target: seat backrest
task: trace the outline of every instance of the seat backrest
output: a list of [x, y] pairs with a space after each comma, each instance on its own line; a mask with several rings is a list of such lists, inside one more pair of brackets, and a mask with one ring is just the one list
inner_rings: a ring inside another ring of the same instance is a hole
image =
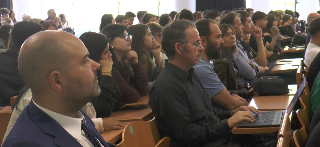
[[304, 106], [302, 105], [304, 105], [301, 99], [301, 98], [299, 99], [301, 104], [302, 104], [301, 107], [303, 109], [298, 109], [296, 112], [299, 123], [301, 128], [305, 128], [306, 131], [309, 131], [310, 124], [309, 117], [307, 113], [306, 107]]
[[152, 132], [155, 144], [157, 144], [160, 140], [160, 135], [157, 125], [155, 117], [153, 117], [153, 119], [149, 121], [149, 122]]
[[11, 117], [11, 113], [0, 113], [0, 143], [1, 145], [4, 136], [7, 129], [7, 127]]
[[293, 139], [296, 147], [304, 147], [305, 145], [305, 144], [307, 137], [306, 131], [304, 127], [303, 128], [296, 130], [293, 132]]
[[299, 87], [302, 81], [303, 75], [302, 67], [300, 64], [299, 66], [296, 73], [296, 79], [297, 87]]
[[15, 102], [17, 98], [17, 96], [12, 96], [10, 99], [10, 103], [12, 107]]
[[165, 137], [161, 139], [155, 146], [156, 147], [169, 147], [170, 146], [171, 138], [169, 137]]
[[285, 114], [282, 121], [279, 131], [278, 136], [278, 138], [283, 137], [283, 138], [287, 136], [287, 134], [291, 134], [291, 129], [292, 131], [291, 126], [291, 122], [289, 116], [289, 115], [290, 114], [286, 113]]
[[122, 134], [122, 140], [118, 145], [118, 147], [129, 147], [127, 146], [134, 147], [139, 147], [143, 146], [147, 147], [151, 147], [155, 146], [155, 142], [154, 141], [152, 131], [149, 122], [145, 121], [136, 121], [127, 125], [124, 130]]

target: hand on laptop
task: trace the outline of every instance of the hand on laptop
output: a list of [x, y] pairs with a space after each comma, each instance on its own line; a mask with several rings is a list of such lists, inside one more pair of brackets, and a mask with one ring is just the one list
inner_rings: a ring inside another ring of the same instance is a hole
[[251, 112], [256, 113], [254, 114], [258, 114], [260, 112], [257, 109], [251, 106], [241, 106], [236, 109], [232, 111], [231, 112], [231, 116], [233, 116], [228, 119], [228, 124], [230, 128], [233, 128], [236, 124], [241, 122], [244, 121], [254, 122], [255, 121], [255, 117], [254, 116]]

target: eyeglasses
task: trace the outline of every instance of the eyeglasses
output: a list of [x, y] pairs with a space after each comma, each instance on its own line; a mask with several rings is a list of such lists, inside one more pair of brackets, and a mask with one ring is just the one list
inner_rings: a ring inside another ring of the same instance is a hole
[[121, 34], [123, 35], [117, 37], [121, 38], [125, 39], [124, 40], [132, 42], [132, 35], [125, 34]]
[[189, 43], [197, 47], [194, 49], [196, 50], [200, 47], [201, 43], [201, 40], [198, 40], [198, 41], [194, 43], [186, 42], [181, 42], [184, 43]]

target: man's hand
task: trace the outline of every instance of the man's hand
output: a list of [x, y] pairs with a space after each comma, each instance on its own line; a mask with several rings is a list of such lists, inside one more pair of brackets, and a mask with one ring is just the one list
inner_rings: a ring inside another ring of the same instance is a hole
[[255, 113], [258, 114], [259, 112], [257, 109], [251, 106], [241, 106], [236, 109], [232, 111], [231, 112], [231, 116], [232, 116], [238, 112], [239, 111], [249, 111], [250, 113], [250, 111]]
[[263, 38], [262, 37], [262, 30], [260, 28], [253, 26], [253, 30], [252, 28], [253, 32], [252, 30], [254, 36], [256, 40], [259, 39]]
[[228, 124], [229, 128], [232, 128], [237, 124], [244, 121], [254, 122], [255, 120], [254, 116], [253, 115], [250, 111], [240, 111], [236, 112], [233, 116], [228, 119]]
[[136, 52], [134, 51], [130, 51], [126, 56], [126, 60], [128, 60], [132, 66], [133, 63], [134, 64], [138, 63], [138, 57]]
[[122, 129], [126, 126], [120, 122], [121, 121], [115, 120], [111, 118], [105, 117], [107, 118], [102, 118], [103, 120], [103, 126], [105, 131], [117, 130]]
[[6, 107], [1, 107], [0, 109], [0, 113], [8, 113], [12, 112], [12, 110], [11, 106], [4, 106]]

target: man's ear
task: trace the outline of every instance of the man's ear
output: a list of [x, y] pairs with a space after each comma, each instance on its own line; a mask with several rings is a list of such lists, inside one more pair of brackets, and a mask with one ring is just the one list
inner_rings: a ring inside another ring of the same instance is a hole
[[181, 55], [183, 50], [183, 47], [181, 43], [176, 43], [175, 46], [175, 52], [179, 55]]
[[204, 48], [206, 48], [208, 42], [206, 37], [202, 36], [199, 38], [201, 39], [201, 43]]
[[63, 86], [61, 81], [62, 79], [61, 80], [61, 76], [60, 72], [56, 71], [54, 71], [50, 73], [48, 78], [49, 80], [49, 84], [53, 90], [54, 89], [55, 91], [62, 92], [63, 90]]

